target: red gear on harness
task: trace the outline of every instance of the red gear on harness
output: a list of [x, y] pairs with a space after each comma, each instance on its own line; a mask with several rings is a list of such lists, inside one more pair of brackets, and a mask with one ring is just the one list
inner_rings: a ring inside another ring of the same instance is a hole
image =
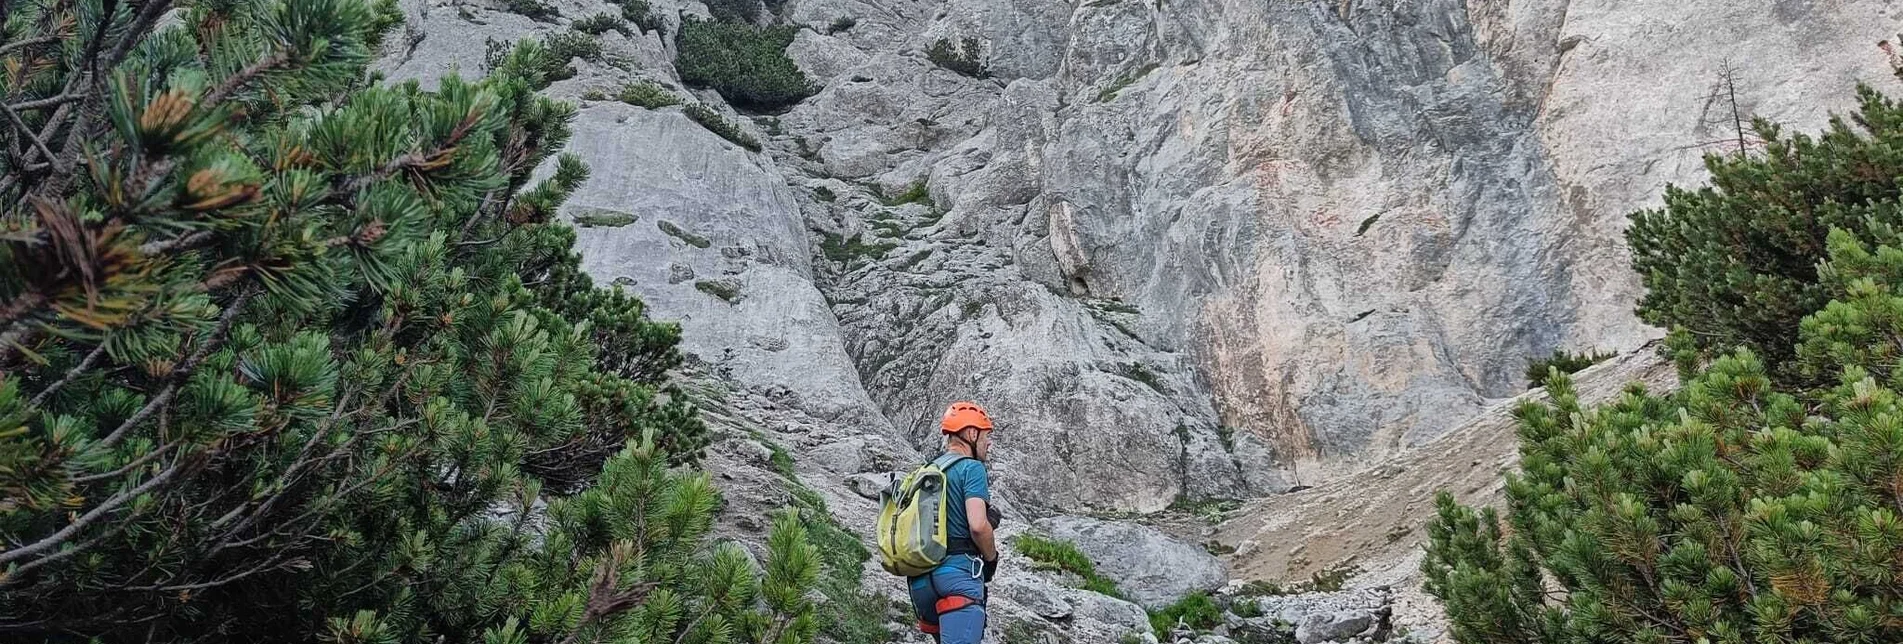
[[[941, 615], [961, 609], [979, 603], [972, 598], [960, 595], [943, 596], [935, 602], [934, 610], [937, 615]], [[939, 633], [939, 626], [920, 620], [918, 626], [922, 633], [935, 635]]]

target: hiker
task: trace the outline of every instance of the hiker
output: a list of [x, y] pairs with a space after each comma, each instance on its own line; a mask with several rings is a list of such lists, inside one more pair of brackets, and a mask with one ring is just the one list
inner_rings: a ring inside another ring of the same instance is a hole
[[945, 436], [945, 454], [914, 472], [888, 494], [881, 518], [881, 546], [887, 570], [907, 577], [911, 601], [921, 629], [940, 644], [980, 644], [986, 625], [986, 585], [996, 573], [998, 553], [993, 532], [1002, 515], [990, 503], [986, 466], [993, 423], [983, 409], [969, 401], [950, 404], [941, 420], [940, 432]]

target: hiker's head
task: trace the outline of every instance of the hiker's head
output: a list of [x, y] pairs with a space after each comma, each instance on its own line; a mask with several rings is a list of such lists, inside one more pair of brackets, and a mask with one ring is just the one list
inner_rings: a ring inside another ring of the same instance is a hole
[[946, 437], [948, 447], [966, 453], [966, 455], [982, 461], [987, 459], [990, 445], [990, 434], [993, 429], [993, 423], [984, 410], [976, 404], [964, 401], [950, 404], [941, 420], [941, 431]]

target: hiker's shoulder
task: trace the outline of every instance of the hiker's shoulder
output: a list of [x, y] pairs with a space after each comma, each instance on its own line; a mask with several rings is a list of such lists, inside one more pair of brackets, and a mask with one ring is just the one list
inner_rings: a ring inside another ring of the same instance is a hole
[[983, 462], [973, 458], [965, 457], [951, 465], [947, 473], [954, 476], [977, 478], [981, 479], [988, 475], [988, 471]]

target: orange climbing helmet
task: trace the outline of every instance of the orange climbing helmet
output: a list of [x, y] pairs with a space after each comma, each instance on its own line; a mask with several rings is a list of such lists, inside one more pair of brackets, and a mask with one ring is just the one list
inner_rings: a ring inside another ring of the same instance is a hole
[[950, 404], [941, 420], [941, 432], [947, 434], [956, 433], [966, 428], [976, 428], [982, 431], [989, 431], [993, 429], [993, 424], [984, 409], [974, 403], [966, 401], [961, 401]]

